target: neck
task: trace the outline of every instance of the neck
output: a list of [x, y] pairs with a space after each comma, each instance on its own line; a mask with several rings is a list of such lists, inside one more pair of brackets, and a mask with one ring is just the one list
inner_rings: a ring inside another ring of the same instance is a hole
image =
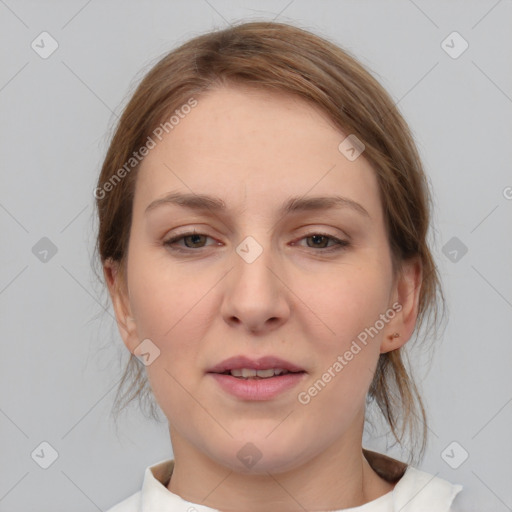
[[376, 499], [392, 490], [395, 484], [387, 481], [377, 474], [364, 456], [361, 446], [361, 440], [345, 439], [304, 463], [298, 463], [290, 470], [278, 473], [268, 472], [257, 474], [244, 474], [233, 471], [227, 467], [219, 464], [197, 449], [170, 427], [174, 454], [175, 466], [167, 489], [188, 501], [227, 512], [236, 511], [267, 512], [275, 510], [282, 512], [292, 512], [308, 510], [336, 510], [360, 506]]

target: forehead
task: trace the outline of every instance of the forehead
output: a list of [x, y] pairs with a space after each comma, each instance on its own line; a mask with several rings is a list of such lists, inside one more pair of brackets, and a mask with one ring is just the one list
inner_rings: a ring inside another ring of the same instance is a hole
[[343, 195], [364, 203], [367, 210], [378, 210], [378, 187], [374, 171], [363, 155], [353, 161], [348, 160], [337, 148], [348, 135], [339, 130], [325, 114], [308, 102], [284, 93], [239, 86], [219, 88], [197, 97], [197, 105], [174, 126], [156, 145], [144, 159], [139, 170], [135, 202], [141, 207], [171, 191], [213, 194], [220, 197], [231, 197], [235, 203], [243, 198], [245, 206], [252, 201], [254, 205], [276, 201], [285, 196], [324, 195], [328, 193]]

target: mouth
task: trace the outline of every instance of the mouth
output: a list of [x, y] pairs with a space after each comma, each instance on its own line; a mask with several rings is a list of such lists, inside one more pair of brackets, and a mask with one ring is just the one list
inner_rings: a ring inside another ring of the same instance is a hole
[[258, 359], [251, 359], [244, 356], [237, 356], [226, 360], [209, 369], [207, 373], [222, 390], [231, 396], [243, 400], [257, 401], [270, 400], [298, 385], [308, 375], [306, 370], [295, 364], [277, 357], [269, 356]]
[[[227, 370], [224, 372], [219, 372], [218, 375], [229, 375], [238, 379], [249, 380], [255, 380], [276, 378], [282, 376], [290, 374], [298, 374], [307, 373], [304, 371], [291, 371], [284, 369], [279, 368], [277, 369], [273, 369], [257, 370], [246, 368], [238, 369]], [[216, 372], [210, 372], [213, 373], [218, 373]]]
[[260, 377], [261, 378], [271, 378], [282, 374], [293, 373], [306, 373], [306, 370], [299, 365], [275, 356], [265, 356], [258, 359], [250, 358], [243, 355], [239, 355], [226, 359], [207, 370], [207, 373], [230, 374], [235, 377], [250, 378]]

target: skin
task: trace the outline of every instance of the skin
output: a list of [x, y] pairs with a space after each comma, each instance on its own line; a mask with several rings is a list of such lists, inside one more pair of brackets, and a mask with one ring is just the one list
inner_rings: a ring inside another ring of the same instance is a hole
[[[415, 259], [406, 263], [401, 274], [394, 279], [376, 175], [364, 155], [350, 162], [337, 148], [345, 136], [318, 109], [292, 96], [243, 87], [223, 87], [198, 97], [198, 105], [150, 151], [141, 164], [136, 184], [125, 280], [112, 262], [105, 262], [104, 269], [120, 332], [131, 353], [148, 337], [161, 353], [146, 369], [156, 400], [167, 417], [176, 465], [168, 489], [190, 501], [226, 511], [274, 511], [332, 510], [360, 506], [383, 495], [394, 488], [374, 472], [362, 454], [365, 400], [380, 354], [400, 347], [411, 337], [416, 323], [422, 266]], [[267, 401], [245, 401], [226, 394], [205, 371], [212, 366], [238, 353], [254, 357], [271, 354], [293, 362], [308, 371], [300, 386]], [[306, 406], [299, 403], [296, 396], [317, 381], [365, 328], [370, 326], [397, 301], [403, 308]], [[300, 212], [278, 217], [276, 211], [289, 196], [343, 195], [361, 204], [369, 212], [370, 220], [349, 208]], [[144, 214], [148, 204], [172, 191], [222, 197], [228, 208], [225, 213], [195, 212], [168, 203]], [[249, 264], [234, 250], [249, 235], [264, 249], [256, 260]], [[240, 462], [236, 453], [249, 441], [263, 454], [252, 470]], [[331, 241], [311, 238], [318, 232], [350, 241], [350, 246], [328, 254], [321, 250], [336, 245]], [[173, 243], [190, 256], [174, 252], [162, 242], [193, 229], [208, 237], [186, 238]]]

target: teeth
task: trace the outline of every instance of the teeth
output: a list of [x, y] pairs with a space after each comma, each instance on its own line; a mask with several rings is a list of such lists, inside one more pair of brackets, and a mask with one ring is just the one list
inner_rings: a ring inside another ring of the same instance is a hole
[[235, 377], [251, 378], [256, 377], [264, 378], [268, 378], [286, 373], [290, 373], [286, 370], [282, 369], [271, 369], [261, 370], [247, 369], [234, 369], [230, 371], [231, 375]]

